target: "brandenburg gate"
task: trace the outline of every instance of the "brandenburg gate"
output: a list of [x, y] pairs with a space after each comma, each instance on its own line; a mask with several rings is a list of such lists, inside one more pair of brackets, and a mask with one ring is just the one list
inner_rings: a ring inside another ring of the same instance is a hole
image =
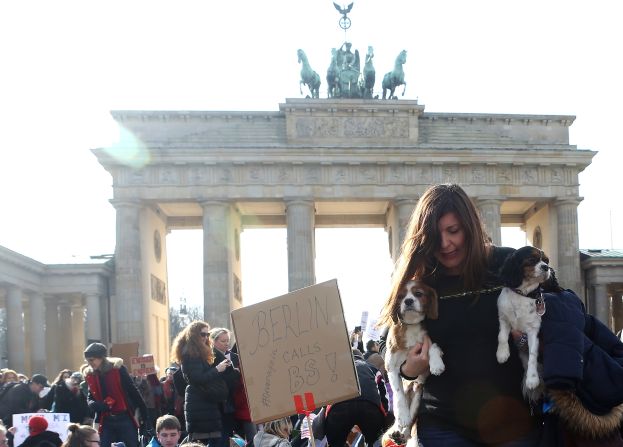
[[151, 352], [163, 360], [168, 354], [168, 308], [165, 234], [172, 229], [203, 228], [204, 317], [213, 326], [230, 326], [229, 311], [243, 305], [239, 234], [247, 228], [287, 227], [289, 290], [314, 284], [314, 230], [318, 227], [385, 227], [391, 258], [397, 258], [407, 222], [421, 193], [431, 184], [453, 181], [462, 185], [478, 205], [492, 241], [501, 244], [501, 225], [518, 226], [525, 230], [531, 244], [542, 247], [549, 255], [563, 285], [582, 292], [578, 240], [577, 207], [580, 202], [578, 174], [589, 165], [595, 152], [577, 148], [569, 143], [569, 132], [574, 116], [490, 114], [425, 113], [425, 106], [410, 100], [339, 99], [285, 99], [278, 111], [256, 112], [228, 111], [116, 111], [112, 114], [127, 135], [115, 147], [95, 149], [94, 154], [113, 177], [114, 205], [117, 215], [115, 263], [115, 289], [111, 307], [112, 342], [139, 341], [142, 352]]

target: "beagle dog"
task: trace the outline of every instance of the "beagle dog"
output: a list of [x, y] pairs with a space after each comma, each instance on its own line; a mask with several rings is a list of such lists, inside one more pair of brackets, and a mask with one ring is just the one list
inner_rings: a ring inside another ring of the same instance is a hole
[[[428, 375], [418, 377], [415, 384], [411, 383], [405, 387], [400, 376], [400, 367], [406, 360], [409, 349], [418, 343], [422, 343], [426, 334], [422, 323], [425, 318], [436, 319], [438, 315], [437, 292], [420, 281], [410, 279], [402, 288], [395, 299], [394, 307], [395, 311], [394, 322], [389, 329], [386, 346], [385, 363], [390, 384], [393, 391], [393, 408], [395, 419], [394, 425], [388, 431], [389, 436], [395, 439], [412, 439], [412, 432], [421, 396], [421, 388]], [[430, 347], [429, 352], [430, 372], [435, 375], [439, 375], [446, 369], [442, 359], [443, 353], [439, 346], [433, 343]]]
[[520, 350], [520, 355], [525, 371], [524, 394], [529, 396], [531, 390], [535, 390], [541, 382], [537, 367], [537, 362], [539, 343], [538, 336], [541, 324], [541, 318], [545, 311], [545, 303], [542, 296], [541, 284], [547, 282], [553, 274], [548, 257], [538, 248], [527, 246], [519, 249], [508, 256], [501, 267], [500, 276], [504, 286], [498, 298], [497, 302], [499, 321], [498, 345], [496, 354], [498, 363], [503, 363], [507, 361], [510, 355], [509, 346], [509, 335], [512, 330], [517, 330], [527, 334], [528, 350], [528, 355]]

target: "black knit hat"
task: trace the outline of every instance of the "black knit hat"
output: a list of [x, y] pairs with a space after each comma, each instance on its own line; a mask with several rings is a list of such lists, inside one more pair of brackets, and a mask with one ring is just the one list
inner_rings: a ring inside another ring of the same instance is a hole
[[107, 350], [106, 346], [100, 343], [92, 343], [88, 345], [84, 352], [84, 357], [87, 358], [91, 357], [94, 358], [103, 358], [107, 356]]

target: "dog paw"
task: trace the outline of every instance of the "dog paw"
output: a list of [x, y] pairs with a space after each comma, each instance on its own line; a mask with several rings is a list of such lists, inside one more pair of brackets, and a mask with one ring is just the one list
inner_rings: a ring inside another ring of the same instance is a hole
[[437, 359], [439, 360], [431, 360], [430, 365], [430, 370], [431, 374], [436, 375], [438, 375], [442, 374], [445, 370], [445, 365], [441, 359]]
[[496, 354], [497, 359], [498, 363], [505, 363], [508, 359], [510, 355], [509, 347], [508, 344], [499, 344], [498, 347]]
[[404, 435], [401, 431], [397, 429], [396, 429], [394, 425], [391, 429], [386, 432], [386, 437], [398, 446], [404, 445], [407, 441], [406, 437]]
[[538, 387], [540, 380], [537, 374], [531, 374], [526, 377], [525, 385], [528, 390], [532, 390]]

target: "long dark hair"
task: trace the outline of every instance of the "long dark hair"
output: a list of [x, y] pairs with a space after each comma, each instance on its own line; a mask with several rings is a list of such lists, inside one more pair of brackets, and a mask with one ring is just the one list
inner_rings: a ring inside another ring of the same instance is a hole
[[200, 358], [206, 361], [211, 365], [214, 361], [214, 355], [212, 342], [209, 336], [207, 339], [208, 343], [206, 344], [205, 339], [200, 335], [203, 329], [210, 330], [209, 324], [203, 321], [196, 320], [188, 324], [174, 339], [171, 350], [171, 357], [174, 362], [181, 364], [183, 356], [188, 356], [194, 358]]
[[463, 189], [458, 184], [442, 184], [433, 186], [426, 190], [418, 202], [409, 222], [400, 254], [392, 278], [391, 291], [384, 304], [377, 325], [381, 327], [397, 321], [398, 302], [395, 298], [402, 287], [409, 279], [416, 278], [430, 283], [432, 275], [444, 267], [438, 265], [435, 253], [439, 248], [441, 237], [438, 227], [439, 221], [445, 214], [453, 212], [461, 223], [465, 234], [466, 257], [461, 274], [465, 290], [474, 290], [480, 287], [487, 270], [487, 260], [490, 244], [476, 208]]

